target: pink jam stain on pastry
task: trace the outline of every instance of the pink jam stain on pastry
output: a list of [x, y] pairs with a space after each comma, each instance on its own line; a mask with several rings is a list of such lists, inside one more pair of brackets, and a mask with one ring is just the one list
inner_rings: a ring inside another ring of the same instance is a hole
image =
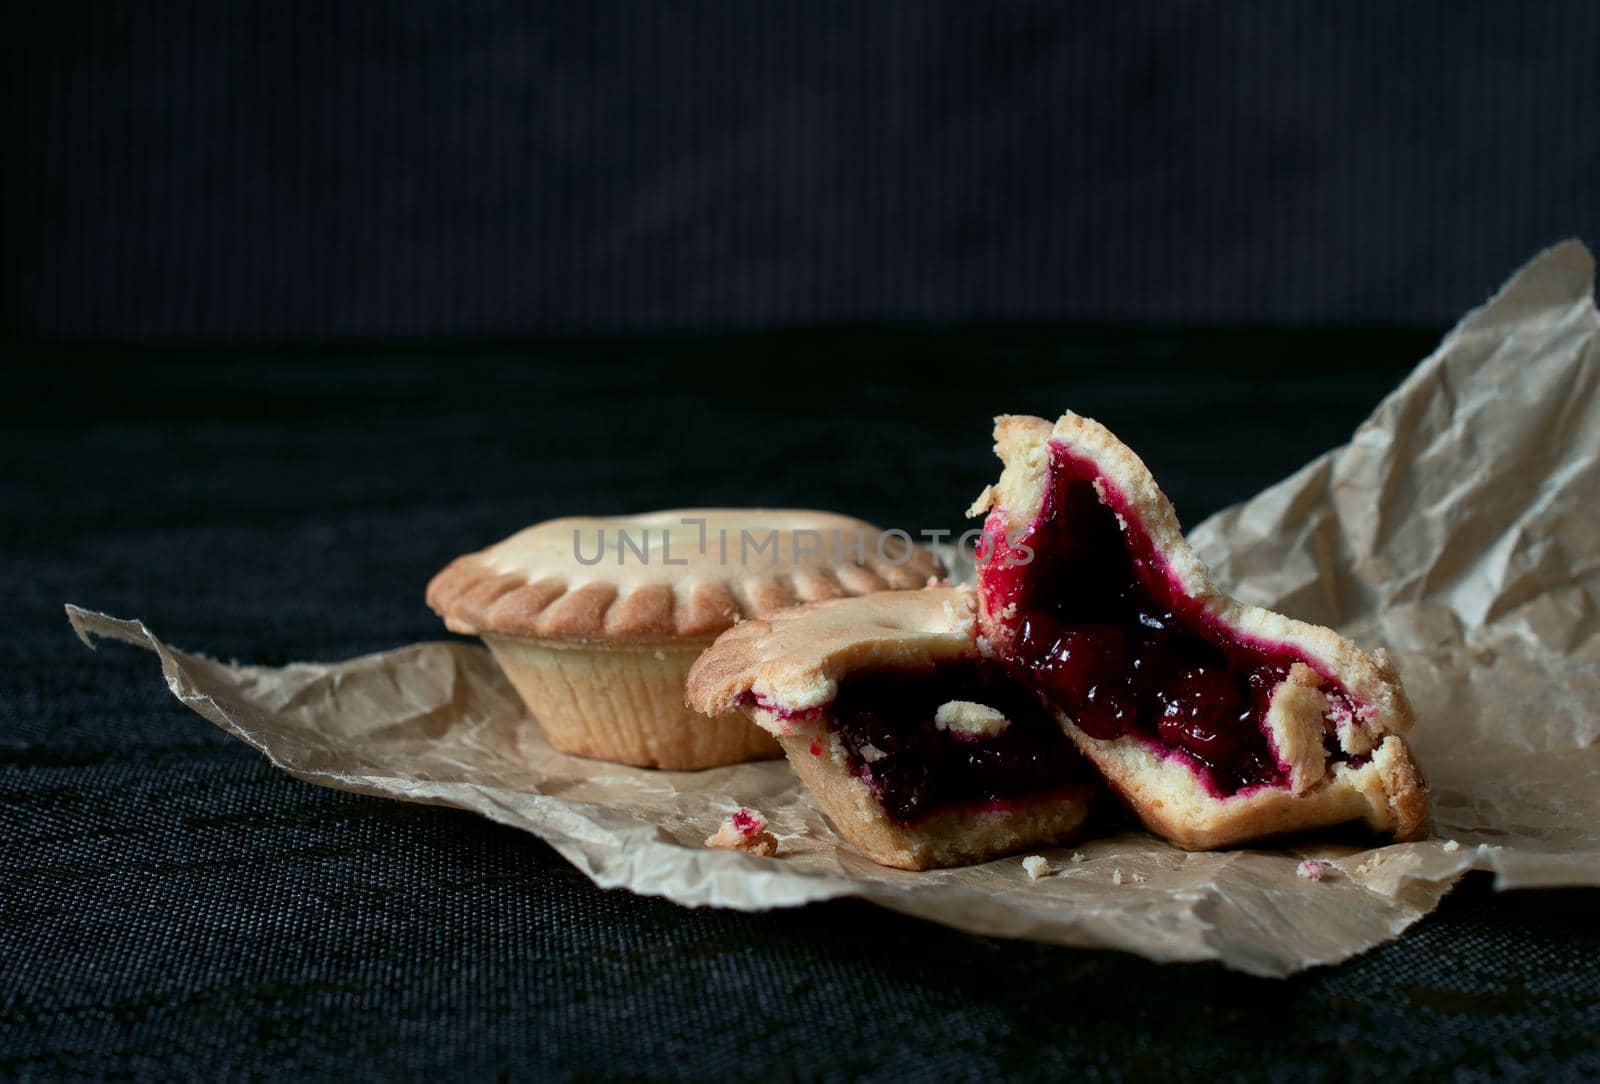
[[1429, 797], [1419, 769], [1403, 737], [1414, 716], [1386, 652], [1365, 653], [1332, 631], [1236, 601], [1218, 591], [1184, 538], [1170, 503], [1140, 459], [1099, 423], [1068, 412], [1053, 425], [1040, 418], [1009, 416], [996, 420], [996, 450], [1005, 465], [999, 482], [982, 493], [969, 514], [987, 514], [979, 563], [980, 629], [986, 650], [1058, 709], [1064, 730], [1150, 830], [1187, 849], [1209, 849], [1354, 820], [1404, 841], [1425, 836]]
[[969, 589], [932, 588], [818, 602], [743, 623], [723, 634], [690, 670], [686, 697], [691, 708], [713, 717], [738, 708], [778, 739], [793, 768], [840, 833], [858, 852], [884, 865], [916, 870], [982, 861], [1018, 850], [1063, 842], [1079, 828], [1097, 785], [1053, 715], [1031, 690], [978, 650], [975, 597]]

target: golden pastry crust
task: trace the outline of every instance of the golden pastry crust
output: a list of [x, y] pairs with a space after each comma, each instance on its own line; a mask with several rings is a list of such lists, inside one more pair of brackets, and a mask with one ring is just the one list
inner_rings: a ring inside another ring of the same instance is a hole
[[796, 510], [681, 509], [622, 517], [570, 517], [537, 524], [486, 549], [456, 559], [432, 579], [426, 601], [454, 632], [549, 640], [615, 643], [644, 643], [713, 636], [745, 619], [758, 618], [807, 601], [923, 586], [942, 573], [931, 553], [900, 532], [885, 532], [863, 521], [827, 512]]
[[[968, 514], [997, 513], [1004, 532], [1023, 531], [1040, 516], [1049, 482], [1050, 446], [1054, 442], [1089, 460], [1118, 491], [1165, 561], [1178, 588], [1218, 622], [1246, 638], [1293, 644], [1313, 661], [1321, 673], [1341, 683], [1361, 706], [1360, 721], [1340, 721], [1339, 740], [1349, 754], [1372, 754], [1360, 768], [1335, 763], [1325, 775], [1312, 770], [1298, 748], [1300, 716], [1314, 696], [1306, 688], [1310, 667], [1297, 666], [1275, 696], [1269, 718], [1277, 738], [1295, 746], [1287, 751], [1296, 760], [1294, 788], [1263, 788], [1220, 800], [1207, 792], [1194, 772], [1177, 758], [1165, 757], [1132, 735], [1104, 741], [1090, 737], [1059, 713], [1065, 730], [1151, 830], [1188, 849], [1207, 849], [1355, 819], [1405, 840], [1426, 835], [1429, 801], [1426, 786], [1408, 745], [1398, 736], [1413, 725], [1414, 714], [1386, 651], [1366, 653], [1333, 631], [1235, 600], [1218, 590], [1183, 535], [1172, 506], [1138, 456], [1099, 423], [1069, 412], [1053, 424], [1034, 417], [1005, 416], [997, 419], [995, 449], [1005, 466], [999, 481], [982, 492]], [[978, 622], [987, 647], [1005, 652], [1013, 634], [1007, 615], [980, 611]], [[1107, 499], [1101, 480], [1095, 488]]]
[[697, 711], [713, 717], [746, 706], [760, 725], [777, 735], [795, 730], [795, 716], [831, 703], [842, 675], [870, 667], [910, 666], [978, 654], [975, 637], [976, 597], [970, 588], [927, 588], [919, 591], [891, 592], [814, 603], [784, 611], [768, 619], [747, 621], [724, 633], [692, 666], [687, 680], [686, 703]]

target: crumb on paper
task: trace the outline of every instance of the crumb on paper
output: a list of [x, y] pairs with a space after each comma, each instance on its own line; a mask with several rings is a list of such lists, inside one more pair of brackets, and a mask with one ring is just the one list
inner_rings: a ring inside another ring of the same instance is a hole
[[1368, 862], [1365, 861], [1358, 864], [1355, 868], [1355, 873], [1358, 875], [1365, 875], [1370, 871], [1371, 867]]
[[658, 648], [654, 650], [654, 658], [658, 661], [666, 662], [666, 655], [664, 650]]
[[741, 807], [722, 822], [716, 833], [706, 839], [705, 844], [709, 848], [737, 850], [764, 856], [776, 855], [778, 847], [777, 839], [768, 831], [766, 818], [758, 811], [745, 807]]
[[1460, 847], [1458, 840], [1450, 839], [1444, 842], [1443, 849], [1446, 853], [1458, 851]]
[[953, 700], [940, 705], [935, 712], [935, 725], [938, 730], [949, 732], [958, 737], [977, 739], [996, 737], [1005, 731], [1010, 724], [1003, 713], [994, 708], [973, 701]]
[[1023, 859], [1022, 865], [1030, 880], [1038, 880], [1052, 872], [1052, 868], [1048, 860], [1038, 855], [1032, 855]]
[[1131, 880], [1135, 883], [1144, 883], [1148, 880], [1145, 874], [1134, 872], [1136, 873], [1131, 874]]
[[1115, 868], [1112, 873], [1111, 878], [1113, 885], [1123, 885], [1124, 879], [1123, 874], [1120, 868]]
[[1081, 864], [1086, 861], [1085, 855], [1078, 851], [1074, 851], [1069, 860], [1074, 864]]
[[1296, 872], [1298, 877], [1312, 881], [1322, 881], [1328, 874], [1330, 864], [1323, 860], [1313, 858], [1303, 860], [1298, 864]]

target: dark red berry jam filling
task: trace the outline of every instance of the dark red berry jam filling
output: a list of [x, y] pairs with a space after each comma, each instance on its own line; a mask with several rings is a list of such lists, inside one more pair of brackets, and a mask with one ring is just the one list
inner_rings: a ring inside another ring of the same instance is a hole
[[[1264, 724], [1271, 695], [1295, 661], [1311, 663], [1297, 648], [1248, 640], [1226, 628], [1179, 589], [1122, 494], [1089, 461], [1051, 443], [1050, 482], [1040, 516], [1022, 536], [1003, 541], [1004, 513], [998, 509], [990, 518], [990, 552], [984, 554], [979, 581], [989, 613], [1000, 613], [1014, 603], [1014, 641], [1007, 663], [1068, 714], [1087, 735], [1107, 739], [1133, 734], [1181, 753], [1190, 760], [1214, 794], [1233, 794], [1244, 788], [1285, 784], [1288, 776], [1271, 747]], [[1354, 714], [1347, 692], [1325, 678], [1322, 689], [1338, 711]], [[1107, 501], [1103, 504], [1092, 483], [1099, 477]], [[1339, 752], [1332, 734], [1326, 742], [1331, 755]]]
[[[842, 680], [832, 707], [832, 724], [846, 751], [853, 771], [869, 786], [892, 820], [906, 826], [949, 806], [988, 807], [1070, 791], [1089, 782], [1086, 766], [1049, 711], [998, 664], [977, 660], [948, 662], [921, 668], [862, 672]], [[940, 706], [951, 701], [969, 701], [995, 708], [1009, 721], [1003, 732], [993, 736], [970, 736], [937, 728], [934, 718]]]

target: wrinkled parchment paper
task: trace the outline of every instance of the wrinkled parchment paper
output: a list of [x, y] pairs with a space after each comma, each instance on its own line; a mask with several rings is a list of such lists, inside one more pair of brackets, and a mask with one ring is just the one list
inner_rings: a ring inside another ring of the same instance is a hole
[[[1600, 352], [1590, 253], [1574, 241], [1544, 252], [1457, 327], [1346, 444], [1251, 500], [1200, 524], [1191, 537], [1222, 586], [1246, 599], [1341, 629], [1366, 646], [1390, 646], [1419, 713], [1413, 742], [1434, 791], [1438, 839], [1372, 848], [1323, 840], [1274, 849], [1190, 855], [1136, 832], [1044, 852], [1056, 872], [1030, 881], [1016, 856], [973, 868], [915, 873], [877, 867], [842, 844], [782, 760], [685, 774], [642, 770], [566, 756], [551, 749], [485, 651], [460, 643], [425, 643], [346, 662], [269, 668], [227, 665], [162, 644], [142, 624], [68, 607], [79, 635], [120, 638], [156, 652], [169, 688], [182, 702], [307, 783], [467, 809], [540, 836], [599, 885], [666, 897], [680, 903], [757, 910], [850, 896], [976, 933], [1126, 950], [1158, 961], [1214, 959], [1252, 974], [1277, 975], [1346, 958], [1394, 936], [1432, 908], [1467, 869], [1494, 870], [1499, 888], [1600, 884]], [[763, 810], [782, 844], [777, 858], [705, 849], [703, 839], [739, 804]], [[1315, 855], [1331, 863], [1321, 882], [1297, 877], [1299, 859]], [[973, 434], [973, 455], [988, 454], [981, 434]]]

